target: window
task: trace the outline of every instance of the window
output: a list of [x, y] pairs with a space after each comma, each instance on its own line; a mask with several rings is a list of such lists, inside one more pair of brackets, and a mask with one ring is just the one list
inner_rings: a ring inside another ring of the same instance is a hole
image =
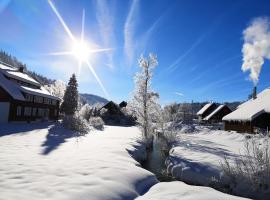
[[52, 105], [56, 105], [57, 101], [56, 100], [52, 100]]
[[57, 116], [58, 113], [56, 108], [54, 111], [54, 116]]
[[17, 106], [16, 114], [17, 116], [21, 116], [22, 108], [21, 106]]
[[43, 97], [37, 96], [34, 97], [34, 102], [39, 103], [43, 103]]
[[24, 116], [31, 116], [32, 110], [32, 108], [30, 107], [25, 107], [24, 110]]
[[26, 94], [25, 97], [26, 101], [32, 102], [33, 100], [33, 96], [29, 94]]
[[36, 114], [37, 108], [33, 108], [32, 111], [32, 116], [36, 116]]
[[39, 117], [43, 117], [44, 115], [44, 109], [40, 108], [38, 108], [38, 115]]

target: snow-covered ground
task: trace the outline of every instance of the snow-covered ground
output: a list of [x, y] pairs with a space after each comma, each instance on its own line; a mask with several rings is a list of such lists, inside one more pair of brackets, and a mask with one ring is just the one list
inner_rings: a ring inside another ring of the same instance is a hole
[[11, 124], [7, 125], [0, 125], [0, 199], [4, 200], [15, 199], [81, 199], [101, 200], [124, 199], [133, 199], [143, 193], [157, 181], [154, 175], [138, 166], [140, 164], [130, 156], [127, 149], [134, 150], [133, 145], [137, 145], [136, 140], [140, 134], [139, 130], [135, 127], [105, 127], [105, 131], [94, 131], [83, 137], [78, 138], [70, 137], [71, 133], [57, 126], [50, 124]]
[[[139, 157], [143, 151], [143, 147], [136, 142], [140, 135], [139, 130], [135, 127], [124, 127], [106, 126], [104, 131], [91, 131], [88, 135], [77, 138], [72, 136], [72, 132], [70, 132], [57, 125], [46, 123], [39, 123], [35, 124], [10, 124], [0, 125], [0, 200], [31, 199], [73, 199], [77, 200], [89, 199], [93, 200], [98, 199], [102, 200], [111, 199], [133, 199], [137, 197], [143, 199], [243, 199], [224, 194], [208, 187], [189, 186], [181, 182], [163, 183], [155, 184], [158, 182], [154, 175], [148, 171], [140, 167], [139, 163], [132, 158], [131, 154]], [[181, 155], [180, 146], [175, 148], [171, 154], [173, 155], [189, 157], [188, 152]], [[209, 138], [206, 133], [197, 135], [200, 140]], [[190, 159], [199, 161], [199, 156], [195, 156], [195, 150], [194, 154], [190, 154]], [[231, 136], [234, 139], [238, 140], [239, 138]], [[187, 134], [187, 139], [192, 136]], [[209, 144], [213, 141], [213, 137]], [[193, 151], [189, 150], [189, 154]], [[145, 193], [150, 188], [149, 192]]]
[[229, 161], [232, 162], [244, 151], [244, 142], [246, 139], [246, 134], [240, 134], [235, 132], [231, 132], [218, 130], [211, 130], [207, 128], [198, 127], [200, 128], [187, 133], [181, 132], [179, 142], [175, 147], [171, 149], [169, 158], [167, 161], [167, 168], [170, 173], [174, 176], [184, 181], [195, 184], [204, 185], [208, 185], [213, 183], [213, 177], [218, 180], [222, 172], [221, 164], [224, 160], [225, 155]]

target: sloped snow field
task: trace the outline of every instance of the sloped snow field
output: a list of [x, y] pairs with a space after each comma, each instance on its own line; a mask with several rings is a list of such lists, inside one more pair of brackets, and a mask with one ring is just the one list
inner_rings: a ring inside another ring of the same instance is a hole
[[173, 176], [186, 182], [195, 184], [204, 185], [208, 185], [213, 183], [213, 179], [219, 179], [222, 172], [221, 163], [224, 162], [224, 157], [226, 157], [230, 163], [234, 163], [235, 158], [239, 157], [239, 154], [244, 154], [244, 143], [248, 134], [242, 134], [234, 132], [225, 131], [219, 130], [211, 130], [207, 128], [203, 127], [197, 127], [195, 130], [189, 131], [184, 128], [182, 132], [180, 131], [178, 144], [174, 145], [176, 146], [170, 150], [170, 155], [167, 161], [167, 169]]
[[[29, 200], [44, 199], [50, 199], [95, 200], [134, 199], [143, 194], [139, 199], [210, 199], [243, 199], [222, 193], [207, 187], [190, 186], [181, 182], [161, 183], [155, 184], [158, 182], [154, 175], [148, 171], [140, 167], [139, 163], [132, 158], [131, 154], [136, 157], [142, 155], [144, 151], [143, 146], [136, 142], [140, 135], [139, 130], [135, 127], [122, 127], [106, 126], [104, 131], [91, 131], [88, 135], [77, 138], [72, 136], [72, 132], [65, 130], [61, 126], [47, 123], [38, 123], [36, 124], [8, 124], [0, 125], [0, 200], [6, 200], [25, 199]], [[180, 152], [175, 148], [176, 154], [180, 156]], [[197, 158], [191, 154], [191, 159]]]

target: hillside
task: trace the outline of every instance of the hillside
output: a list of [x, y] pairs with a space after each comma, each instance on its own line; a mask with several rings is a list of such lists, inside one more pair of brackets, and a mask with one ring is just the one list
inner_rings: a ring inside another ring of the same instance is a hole
[[89, 94], [80, 94], [81, 100], [84, 103], [82, 104], [88, 103], [89, 105], [93, 105], [98, 103], [103, 104], [109, 103], [108, 102], [108, 100], [104, 98], [97, 95]]

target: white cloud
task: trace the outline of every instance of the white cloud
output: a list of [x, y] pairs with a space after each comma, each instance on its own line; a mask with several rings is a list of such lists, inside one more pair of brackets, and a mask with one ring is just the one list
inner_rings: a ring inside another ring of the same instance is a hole
[[134, 36], [135, 28], [138, 16], [139, 2], [139, 0], [133, 0], [129, 10], [128, 14], [124, 27], [124, 50], [127, 57], [128, 64], [130, 65], [133, 60], [134, 56], [134, 51], [135, 47], [134, 42]]
[[243, 33], [244, 39], [244, 43], [242, 49], [243, 59], [242, 70], [245, 72], [249, 70], [250, 72], [250, 78], [253, 82], [255, 86], [256, 85], [258, 81], [262, 66], [264, 63], [264, 59], [270, 59], [270, 23], [268, 18], [262, 18], [260, 17], [255, 19], [251, 22], [250, 26], [245, 29]]
[[184, 94], [180, 92], [175, 92], [176, 95], [180, 96], [184, 96]]
[[[114, 21], [112, 10], [108, 4], [110, 1], [101, 0], [97, 0], [96, 3], [96, 16], [99, 28], [100, 33], [102, 38], [103, 43], [105, 47], [106, 48], [110, 48], [114, 46], [115, 46], [116, 42], [115, 42]], [[108, 51], [107, 54], [108, 61], [105, 65], [111, 67], [109, 68], [114, 68], [113, 59], [113, 51]]]

